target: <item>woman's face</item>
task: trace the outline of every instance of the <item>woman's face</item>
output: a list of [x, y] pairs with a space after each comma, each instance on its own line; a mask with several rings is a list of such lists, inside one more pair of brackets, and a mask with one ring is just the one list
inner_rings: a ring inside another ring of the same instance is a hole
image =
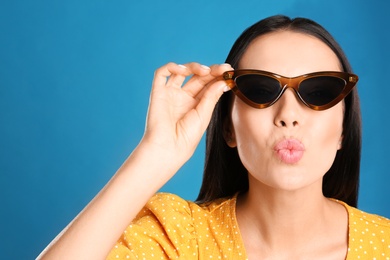
[[[337, 150], [341, 148], [344, 106], [342, 101], [330, 109], [322, 111], [315, 111], [305, 106], [297, 97], [293, 89], [287, 89], [279, 100], [273, 105], [267, 108], [261, 109], [252, 108], [236, 97], [234, 98], [231, 115], [231, 124], [229, 134], [233, 141], [227, 144], [232, 147], [237, 146], [240, 158], [249, 173], [250, 185], [259, 184], [275, 189], [292, 191], [315, 185], [322, 187], [322, 178], [331, 166], [334, 160]], [[268, 33], [256, 39], [249, 46], [239, 63], [239, 69], [253, 69], [264, 70], [288, 77], [292, 77], [319, 71], [340, 71], [340, 64], [338, 58], [329, 47], [317, 38], [301, 33], [286, 31]]]

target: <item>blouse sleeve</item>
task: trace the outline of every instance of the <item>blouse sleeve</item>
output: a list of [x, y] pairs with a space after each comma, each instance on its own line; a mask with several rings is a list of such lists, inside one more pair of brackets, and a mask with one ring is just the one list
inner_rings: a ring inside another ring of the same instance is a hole
[[124, 232], [106, 259], [194, 259], [198, 259], [198, 252], [197, 241], [192, 218], [190, 206], [188, 202], [174, 195], [170, 194], [160, 193], [151, 198], [150, 200]]

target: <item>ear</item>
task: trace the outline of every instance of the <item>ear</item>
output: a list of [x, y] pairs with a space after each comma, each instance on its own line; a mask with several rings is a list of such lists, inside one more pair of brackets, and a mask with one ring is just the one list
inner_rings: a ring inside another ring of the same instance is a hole
[[337, 150], [341, 150], [342, 148], [343, 139], [343, 135], [341, 135], [338, 143]]
[[235, 148], [237, 145], [234, 131], [230, 118], [226, 118], [224, 122], [223, 132], [223, 136], [226, 143], [230, 148]]

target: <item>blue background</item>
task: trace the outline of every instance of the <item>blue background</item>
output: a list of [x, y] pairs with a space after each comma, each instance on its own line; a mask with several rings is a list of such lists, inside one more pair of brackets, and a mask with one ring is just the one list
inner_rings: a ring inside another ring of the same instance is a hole
[[[153, 72], [158, 67], [170, 61], [181, 63], [196, 61], [208, 65], [223, 62], [233, 42], [245, 28], [262, 18], [276, 14], [285, 14], [293, 17], [302, 16], [316, 20], [330, 31], [343, 47], [360, 79], [359, 90], [361, 97], [364, 128], [360, 199], [359, 207], [363, 210], [390, 217], [389, 186], [390, 180], [389, 165], [390, 159], [389, 114], [388, 110], [390, 93], [389, 86], [390, 71], [389, 62], [389, 21], [386, 17], [390, 10], [389, 1], [310, 1], [306, 0], [286, 1], [233, 1], [229, 0], [213, 1], [208, 0], [186, 1], [105, 1], [101, 0], [67, 1], [15, 1], [0, 2], [0, 147], [0, 259], [33, 259], [60, 232], [106, 183], [136, 145], [142, 136]], [[200, 185], [204, 158], [204, 141], [202, 141], [194, 156], [163, 189], [189, 199], [195, 199]]]

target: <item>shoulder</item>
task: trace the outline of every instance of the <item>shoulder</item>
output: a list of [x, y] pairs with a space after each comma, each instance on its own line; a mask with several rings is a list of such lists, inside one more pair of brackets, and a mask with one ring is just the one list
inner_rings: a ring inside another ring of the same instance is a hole
[[191, 230], [193, 225], [192, 220], [192, 202], [186, 200], [176, 195], [168, 193], [158, 193], [149, 199], [149, 200], [133, 221], [132, 224], [135, 225], [139, 225], [145, 227], [152, 224], [156, 226], [160, 226], [166, 229], [172, 229], [172, 225], [180, 225], [188, 230]]
[[187, 201], [180, 197], [176, 195], [168, 193], [157, 193], [148, 201], [144, 208], [153, 212], [166, 212], [167, 210], [172, 211], [181, 212], [181, 211], [185, 212], [189, 212], [189, 207], [191, 202]]
[[175, 259], [181, 256], [185, 259], [191, 259], [197, 255], [196, 250], [197, 241], [196, 240], [196, 235], [193, 224], [193, 219], [191, 215], [190, 202], [187, 201], [175, 195], [166, 193], [158, 193], [152, 197], [125, 230], [107, 259], [124, 259], [128, 258], [133, 259]]
[[388, 232], [390, 232], [390, 219], [389, 219], [385, 217], [363, 211], [357, 208], [350, 206], [344, 202], [337, 200], [333, 200], [343, 205], [347, 211], [349, 216], [349, 221], [350, 226], [363, 226], [361, 227], [367, 226], [379, 228], [381, 228], [387, 231]]
[[364, 259], [368, 257], [372, 259], [378, 256], [383, 257], [383, 256], [390, 257], [390, 220], [384, 217], [374, 214], [368, 213], [354, 207], [352, 207], [343, 202], [337, 201], [345, 207], [348, 212], [349, 224], [349, 256], [355, 257], [360, 257]]
[[[158, 193], [151, 198], [124, 232], [111, 252], [109, 259], [125, 258], [158, 259], [198, 259], [208, 255], [216, 259], [219, 255], [219, 250], [210, 250], [213, 248], [218, 248], [225, 243], [225, 238], [216, 234], [231, 232], [226, 227], [232, 220], [230, 211], [236, 207], [232, 206], [235, 200], [229, 199], [220, 199], [210, 203], [198, 205], [197, 203], [186, 200], [176, 195], [167, 193]], [[218, 229], [209, 228], [215, 224], [217, 224]], [[228, 256], [234, 251], [224, 252]], [[231, 259], [238, 259], [233, 257]]]
[[166, 193], [157, 193], [151, 198], [145, 206], [145, 210], [146, 209], [153, 211], [162, 211], [166, 212], [167, 210], [176, 211], [182, 211], [186, 212], [190, 214], [192, 213], [201, 212], [212, 213], [219, 210], [224, 212], [225, 210], [235, 206], [236, 197], [227, 198], [223, 198], [217, 199], [211, 202], [199, 204], [182, 198], [174, 194]]
[[369, 229], [369, 228], [382, 231], [379, 233], [387, 233], [390, 237], [390, 219], [374, 214], [368, 213], [356, 208], [346, 205], [347, 210], [349, 214], [350, 224], [350, 226], [361, 227], [359, 228]]

